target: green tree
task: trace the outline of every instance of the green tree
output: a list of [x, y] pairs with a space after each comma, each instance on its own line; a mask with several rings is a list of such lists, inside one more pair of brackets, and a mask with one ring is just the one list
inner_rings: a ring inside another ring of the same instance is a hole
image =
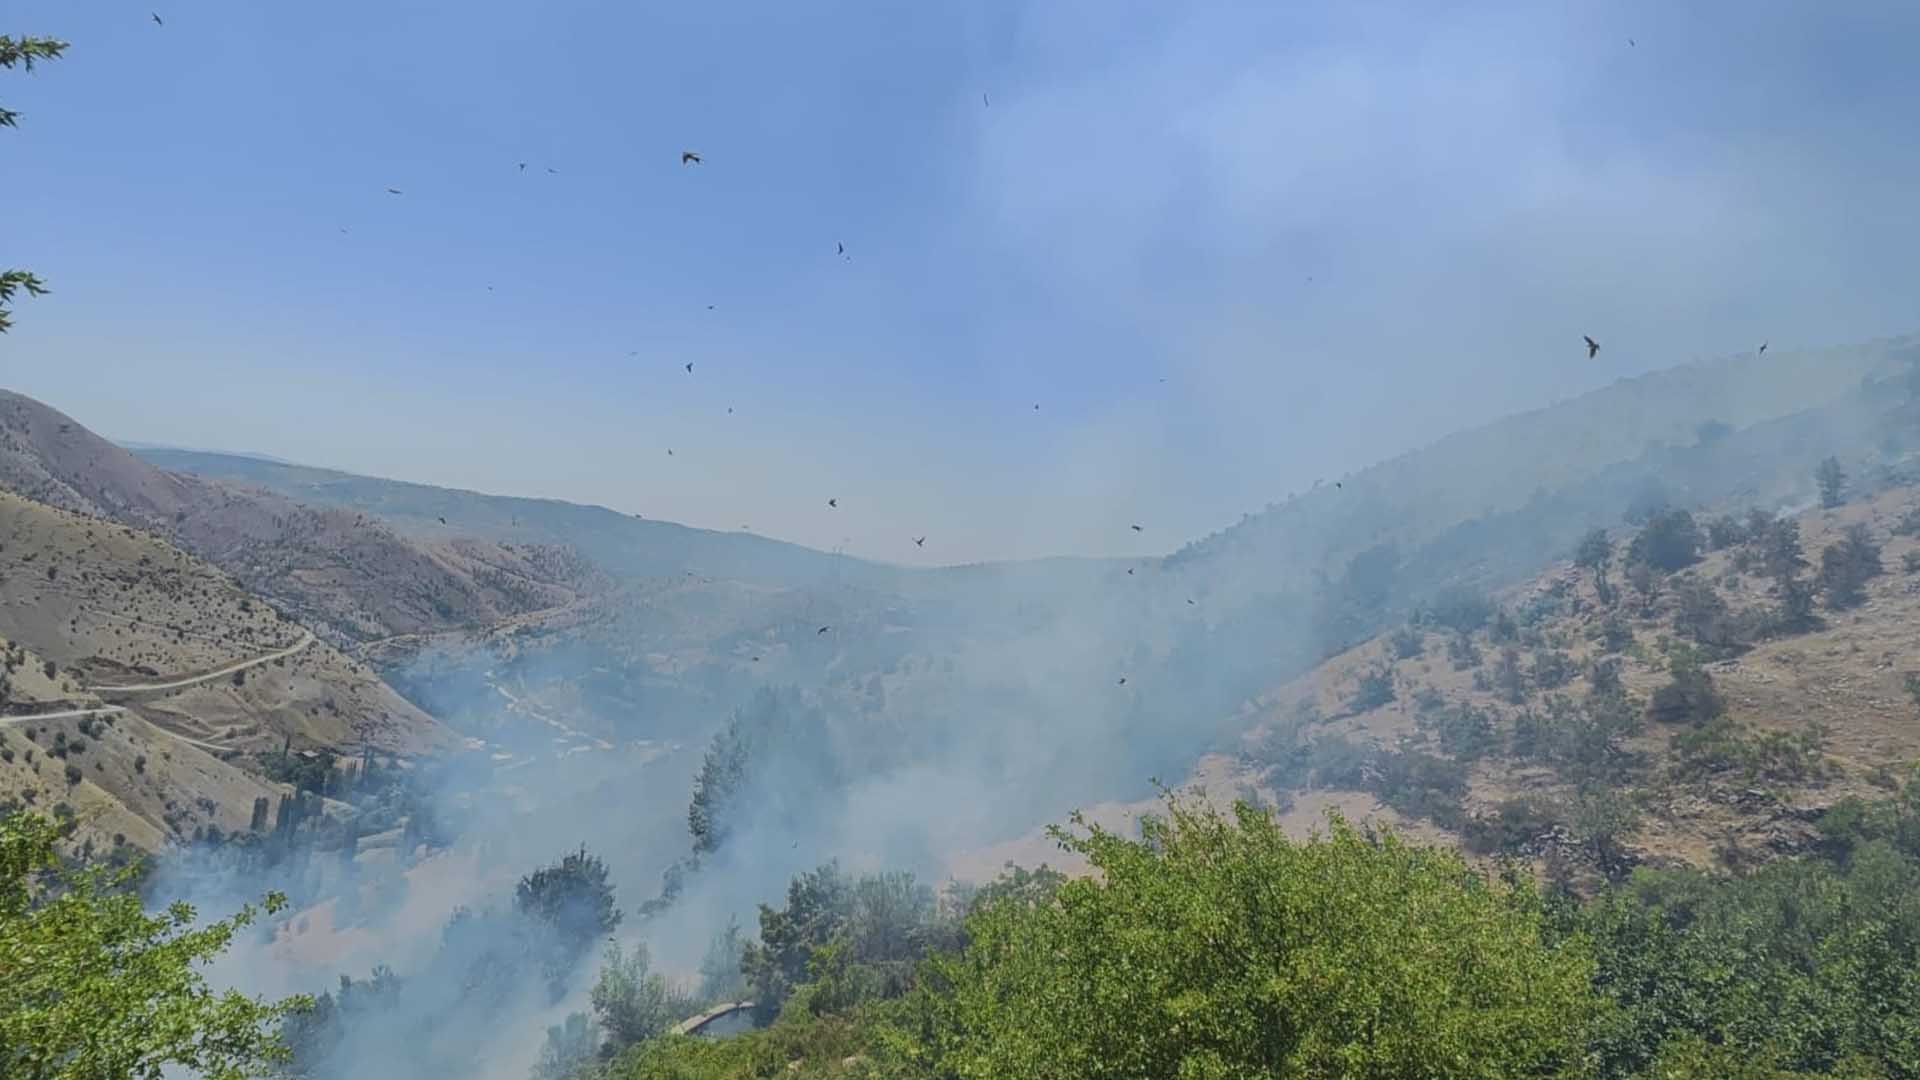
[[599, 1035], [590, 1018], [584, 1013], [575, 1012], [568, 1015], [562, 1024], [548, 1027], [540, 1055], [531, 1072], [531, 1080], [566, 1080], [580, 1072], [593, 1061], [600, 1048]]
[[[286, 1052], [272, 1028], [284, 1016], [310, 1004], [300, 997], [271, 1004], [233, 992], [215, 993], [197, 969], [221, 955], [257, 912], [249, 905], [230, 918], [195, 927], [197, 912], [184, 902], [149, 916], [132, 887], [140, 872], [137, 866], [81, 871], [61, 870], [55, 848], [57, 827], [36, 815], [17, 813], [0, 820], [0, 1075], [21, 1080], [156, 1080], [167, 1067], [190, 1069], [218, 1080], [239, 1080], [283, 1059]], [[270, 892], [263, 903], [268, 914], [281, 910], [285, 897]]]
[[614, 1052], [662, 1034], [694, 1011], [696, 1005], [689, 996], [678, 991], [662, 975], [651, 970], [649, 953], [644, 944], [636, 944], [629, 953], [616, 942], [607, 946], [604, 965], [590, 995], [595, 1016], [606, 1035], [609, 1050]]
[[[31, 74], [36, 63], [60, 58], [69, 43], [50, 38], [0, 36], [0, 68], [11, 69], [17, 66]], [[9, 307], [17, 292], [32, 296], [44, 295], [48, 291], [41, 279], [28, 271], [17, 269], [0, 269], [0, 334], [11, 328], [11, 312]], [[0, 127], [16, 127], [20, 113], [0, 105]]]
[[515, 909], [521, 914], [548, 924], [556, 930], [565, 944], [582, 950], [593, 940], [611, 934], [621, 921], [606, 865], [596, 856], [590, 855], [584, 847], [550, 866], [541, 868], [522, 878], [516, 886]]
[[1690, 565], [1698, 560], [1704, 539], [1692, 515], [1684, 509], [1670, 508], [1654, 514], [1630, 545], [1630, 557], [1659, 571], [1670, 573]]
[[1302, 843], [1289, 840], [1269, 814], [1243, 805], [1231, 817], [1169, 800], [1166, 815], [1149, 820], [1136, 841], [1090, 826], [1055, 833], [1062, 846], [1089, 859], [1097, 874], [1061, 885], [1050, 904], [990, 904], [968, 920], [965, 950], [929, 961], [892, 1045], [920, 1072], [961, 1078], [1253, 1080], [1257, 1078], [1473, 1078], [1574, 1076], [1596, 1000], [1587, 988], [1591, 962], [1579, 936], [1551, 940], [1538, 896], [1521, 877], [1489, 882], [1448, 851], [1410, 846], [1392, 834], [1367, 835], [1335, 817], [1326, 836]]
[[1822, 508], [1832, 509], [1842, 505], [1847, 484], [1847, 476], [1837, 457], [1829, 456], [1820, 462], [1815, 471], [1815, 478], [1819, 489]]

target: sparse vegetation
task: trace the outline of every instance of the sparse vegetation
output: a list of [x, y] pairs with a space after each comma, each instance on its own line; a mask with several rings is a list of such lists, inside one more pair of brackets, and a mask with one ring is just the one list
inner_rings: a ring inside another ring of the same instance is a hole
[[1844, 504], [1848, 477], [1838, 458], [1830, 456], [1821, 461], [1815, 471], [1815, 477], [1820, 496], [1820, 505], [1826, 509], [1834, 509]]

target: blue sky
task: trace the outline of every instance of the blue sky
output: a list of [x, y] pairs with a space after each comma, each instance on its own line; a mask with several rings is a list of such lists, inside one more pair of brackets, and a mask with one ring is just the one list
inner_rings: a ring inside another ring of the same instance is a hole
[[[1914, 140], [1920, 10], [1909, 4], [1025, 4], [252, 3], [13, 0], [8, 27], [71, 40], [69, 58], [0, 84], [23, 126], [0, 136], [7, 207], [0, 262], [37, 269], [57, 291], [22, 306], [0, 349], [0, 379], [117, 438], [251, 450], [399, 478], [569, 499], [905, 561], [1166, 550], [1299, 488], [1486, 419], [1699, 355], [1844, 342], [1915, 329], [1920, 155]], [[1580, 334], [1605, 342], [1600, 363], [1585, 363]]]

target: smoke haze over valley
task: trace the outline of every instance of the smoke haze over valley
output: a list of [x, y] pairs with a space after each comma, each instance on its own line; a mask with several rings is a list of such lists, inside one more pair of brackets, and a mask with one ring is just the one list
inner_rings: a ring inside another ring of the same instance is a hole
[[[0, 38], [9, 214], [0, 343], [0, 892], [0, 974], [74, 903], [131, 926], [110, 896], [194, 903], [203, 961], [208, 982], [288, 1013], [229, 1012], [239, 1076], [581, 1080], [1305, 1075], [1671, 1077], [1919, 1077], [1920, 844], [1920, 327], [1914, 295], [1918, 13], [1906, 6], [1419, 5], [834, 7], [336, 6], [323, 14], [213, 0], [157, 12], [22, 0], [18, 22], [72, 45]], [[0, 993], [0, 1073], [73, 1078], [98, 1030], [147, 1027], [67, 986]], [[219, 1072], [205, 1048], [150, 1051], [186, 1076]], [[141, 866], [102, 894], [70, 872]], [[1376, 1005], [1350, 1014], [1311, 996], [1330, 986]]]

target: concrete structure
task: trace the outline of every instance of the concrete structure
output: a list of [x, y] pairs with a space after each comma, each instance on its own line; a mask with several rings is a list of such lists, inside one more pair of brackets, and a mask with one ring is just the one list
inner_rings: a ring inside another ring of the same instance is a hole
[[706, 1038], [722, 1038], [740, 1034], [753, 1029], [755, 1025], [753, 1016], [754, 1002], [735, 1002], [721, 1005], [704, 1013], [685, 1020], [673, 1028], [673, 1033]]

